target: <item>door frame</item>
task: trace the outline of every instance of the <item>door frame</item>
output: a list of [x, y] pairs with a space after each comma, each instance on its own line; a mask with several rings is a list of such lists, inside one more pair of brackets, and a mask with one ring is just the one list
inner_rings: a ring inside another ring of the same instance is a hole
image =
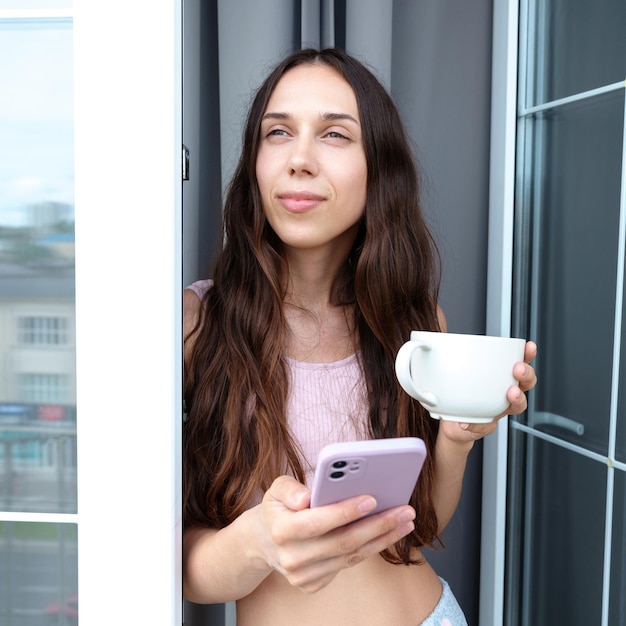
[[[486, 330], [488, 335], [509, 336], [511, 331], [511, 307], [513, 263], [516, 127], [518, 60], [518, 38], [519, 8], [516, 0], [504, 0], [493, 3], [492, 80], [489, 211], [487, 303]], [[508, 419], [504, 418], [499, 424], [495, 433], [483, 441], [483, 467], [479, 625], [486, 626], [502, 623], [504, 611], [504, 588], [506, 521], [508, 428]]]
[[181, 244], [182, 67], [181, 0], [74, 0], [76, 261], [78, 497], [78, 550], [81, 623], [144, 623], [167, 626], [182, 623], [180, 536], [181, 462], [180, 444], [182, 383]]

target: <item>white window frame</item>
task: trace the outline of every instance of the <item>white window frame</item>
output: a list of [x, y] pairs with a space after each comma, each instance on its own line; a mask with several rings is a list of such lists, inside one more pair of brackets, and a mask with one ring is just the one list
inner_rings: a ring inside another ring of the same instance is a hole
[[80, 617], [82, 624], [124, 623], [171, 626], [182, 622], [182, 602], [180, 590], [180, 516], [181, 332], [181, 96], [182, 91], [181, 0], [74, 0], [76, 279], [78, 502], [78, 542]]
[[[512, 288], [516, 121], [518, 60], [518, 33], [519, 9], [517, 0], [503, 0], [493, 2], [492, 80], [490, 164], [488, 259], [487, 306], [487, 334], [509, 336], [511, 331], [511, 302]], [[479, 622], [480, 626], [491, 626], [502, 623], [504, 611], [504, 587], [507, 480], [508, 419], [503, 419], [494, 434], [484, 440], [483, 455], [483, 478]]]

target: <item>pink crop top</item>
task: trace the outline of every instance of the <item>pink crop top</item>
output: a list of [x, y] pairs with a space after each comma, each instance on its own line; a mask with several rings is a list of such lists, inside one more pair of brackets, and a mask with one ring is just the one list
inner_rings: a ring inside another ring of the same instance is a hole
[[[328, 363], [308, 363], [285, 357], [290, 375], [290, 387], [287, 405], [287, 420], [292, 435], [300, 447], [303, 458], [307, 484], [310, 488], [319, 452], [327, 444], [346, 441], [363, 440], [368, 438], [367, 415], [367, 400], [365, 384], [356, 354], [344, 359]], [[201, 299], [213, 282], [204, 280], [193, 283], [190, 287]]]

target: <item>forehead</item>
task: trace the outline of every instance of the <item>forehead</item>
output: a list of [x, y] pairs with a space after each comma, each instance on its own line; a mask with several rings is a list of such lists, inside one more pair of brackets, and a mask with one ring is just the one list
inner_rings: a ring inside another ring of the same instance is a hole
[[278, 111], [288, 113], [307, 110], [318, 113], [347, 113], [358, 119], [358, 106], [355, 94], [349, 83], [332, 67], [322, 64], [304, 64], [291, 69], [284, 74], [278, 82], [268, 101], [266, 111], [274, 112]]

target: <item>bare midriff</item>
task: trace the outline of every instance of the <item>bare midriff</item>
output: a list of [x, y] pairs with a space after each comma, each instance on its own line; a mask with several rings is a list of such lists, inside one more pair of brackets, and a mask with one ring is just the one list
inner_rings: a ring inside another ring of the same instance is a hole
[[272, 573], [251, 594], [237, 602], [237, 626], [319, 626], [325, 624], [336, 626], [417, 626], [433, 611], [442, 594], [441, 582], [432, 568], [424, 559], [420, 565], [391, 565], [379, 556], [374, 556], [351, 568], [342, 570], [328, 586], [311, 595], [293, 587], [277, 572]]

